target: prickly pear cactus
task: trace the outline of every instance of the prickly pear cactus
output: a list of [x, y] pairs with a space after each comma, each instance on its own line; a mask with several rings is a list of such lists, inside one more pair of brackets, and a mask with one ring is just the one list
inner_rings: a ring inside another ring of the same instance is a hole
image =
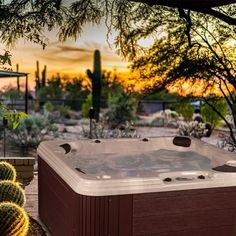
[[15, 181], [16, 179], [16, 171], [14, 167], [14, 166], [7, 162], [3, 161], [1, 161], [0, 164], [0, 181], [3, 180], [10, 180]]
[[92, 83], [92, 101], [93, 107], [95, 110], [95, 117], [96, 121], [99, 121], [100, 104], [101, 100], [101, 82], [102, 78], [101, 63], [101, 57], [100, 52], [99, 50], [95, 50], [94, 55], [94, 70], [92, 73], [91, 70], [87, 70], [87, 76], [91, 79]]
[[28, 231], [29, 223], [29, 218], [27, 214], [24, 209], [17, 205], [17, 204], [9, 202], [2, 202], [4, 203], [0, 203], [0, 235], [3, 236], [26, 236]]
[[24, 191], [19, 185], [19, 184], [12, 181], [7, 180], [5, 181], [0, 181], [0, 202], [13, 202], [19, 205], [20, 206], [24, 206], [25, 202], [25, 195]]

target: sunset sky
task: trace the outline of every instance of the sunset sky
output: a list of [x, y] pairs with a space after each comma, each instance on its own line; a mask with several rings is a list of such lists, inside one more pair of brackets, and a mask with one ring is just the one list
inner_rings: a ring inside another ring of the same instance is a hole
[[[114, 34], [110, 36], [108, 44], [106, 36], [107, 30], [105, 25], [95, 26], [87, 25], [84, 30], [80, 38], [75, 41], [73, 40], [67, 41], [63, 43], [58, 42], [55, 32], [46, 33], [49, 40], [49, 44], [44, 51], [40, 45], [34, 44], [20, 40], [18, 44], [11, 50], [12, 60], [12, 69], [15, 70], [17, 62], [19, 65], [19, 71], [30, 73], [30, 88], [34, 89], [34, 75], [36, 68], [36, 62], [38, 59], [40, 66], [40, 70], [42, 70], [44, 65], [47, 65], [47, 77], [50, 77], [58, 72], [62, 75], [67, 74], [74, 76], [85, 73], [87, 69], [93, 69], [93, 51], [98, 48], [101, 52], [102, 62], [103, 69], [110, 70], [115, 70], [119, 73], [129, 73], [127, 68], [128, 64], [126, 61], [116, 54], [113, 42], [114, 38]], [[6, 79], [1, 79], [0, 83], [0, 87], [4, 86], [10, 82]], [[1, 53], [3, 49], [5, 49], [4, 45], [0, 45]], [[15, 84], [15, 80], [11, 79], [12, 86]]]

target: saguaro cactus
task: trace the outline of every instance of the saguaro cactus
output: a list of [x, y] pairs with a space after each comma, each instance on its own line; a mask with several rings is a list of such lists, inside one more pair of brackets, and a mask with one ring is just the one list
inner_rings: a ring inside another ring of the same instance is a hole
[[45, 87], [46, 85], [46, 74], [47, 66], [45, 65], [43, 70], [42, 73], [42, 81], [41, 84], [42, 82], [42, 87]]
[[95, 50], [94, 55], [94, 69], [92, 73], [88, 68], [87, 73], [88, 77], [91, 79], [92, 83], [92, 101], [93, 107], [95, 111], [95, 117], [96, 121], [99, 121], [100, 104], [101, 96], [101, 82], [102, 78], [101, 63], [101, 57], [100, 52], [99, 50]]
[[25, 202], [25, 195], [24, 191], [19, 185], [19, 184], [12, 181], [7, 180], [5, 181], [0, 181], [0, 202], [13, 202], [19, 205], [20, 206], [24, 206]]
[[40, 74], [39, 61], [36, 61], [36, 66], [35, 77], [36, 87], [36, 91], [37, 91], [41, 88], [46, 86], [46, 76], [47, 66], [45, 65], [43, 70], [41, 74], [41, 78], [40, 79]]
[[4, 161], [1, 161], [0, 164], [0, 180], [10, 180], [15, 181], [16, 179], [16, 171], [14, 167], [9, 163]]
[[0, 203], [0, 235], [3, 236], [26, 236], [28, 231], [29, 223], [29, 218], [25, 210], [16, 204], [11, 202], [2, 202], [4, 203]]

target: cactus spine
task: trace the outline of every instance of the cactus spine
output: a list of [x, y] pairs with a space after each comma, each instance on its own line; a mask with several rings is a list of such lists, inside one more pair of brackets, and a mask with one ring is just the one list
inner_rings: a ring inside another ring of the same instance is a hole
[[0, 181], [0, 202], [13, 202], [19, 205], [20, 206], [24, 206], [25, 202], [25, 195], [24, 191], [19, 185], [19, 184], [12, 181], [7, 180], [5, 181]]
[[90, 79], [91, 79], [92, 83], [92, 101], [93, 107], [95, 111], [95, 117], [96, 121], [99, 121], [100, 104], [101, 96], [101, 83], [102, 78], [101, 63], [101, 57], [100, 52], [99, 50], [95, 50], [94, 55], [94, 69], [92, 73], [91, 70], [87, 70], [87, 74]]
[[2, 202], [4, 203], [0, 203], [0, 235], [3, 236], [26, 236], [28, 231], [29, 223], [29, 219], [27, 214], [24, 210], [24, 209], [17, 205], [17, 204], [9, 202]]
[[9, 180], [16, 181], [16, 173], [15, 169], [10, 163], [3, 161], [1, 161], [0, 164], [0, 180]]

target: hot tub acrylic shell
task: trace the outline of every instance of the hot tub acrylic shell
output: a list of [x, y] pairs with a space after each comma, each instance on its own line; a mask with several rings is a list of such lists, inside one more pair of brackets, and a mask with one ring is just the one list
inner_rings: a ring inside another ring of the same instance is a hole
[[[134, 235], [141, 236], [168, 236], [184, 236], [190, 235], [203, 236], [207, 235], [224, 236], [236, 235], [235, 219], [236, 215], [236, 200], [235, 173], [227, 173], [210, 170], [188, 170], [180, 172], [160, 173], [156, 175], [122, 178], [117, 177], [105, 179], [87, 175], [75, 170], [68, 159], [64, 149], [61, 145], [69, 144], [71, 152], [90, 153], [108, 152], [112, 151], [122, 153], [140, 150], [145, 151], [151, 149], [166, 148], [170, 150], [187, 151], [194, 151], [206, 156], [211, 160], [212, 168], [229, 163], [234, 164], [235, 155], [198, 140], [191, 140], [191, 147], [174, 146], [172, 137], [165, 138], [152, 138], [145, 142], [137, 139], [125, 140], [101, 140], [101, 143], [97, 143], [93, 140], [86, 140], [74, 142], [56, 141], [50, 141], [41, 143], [38, 149], [39, 181], [39, 214], [41, 219], [51, 233], [56, 236], [74, 235], [79, 236], [106, 236], [110, 235], [129, 236]], [[187, 181], [176, 181], [177, 176], [183, 178], [187, 177]], [[166, 178], [172, 178], [171, 182], [166, 181]], [[197, 178], [205, 175], [205, 179]]]

